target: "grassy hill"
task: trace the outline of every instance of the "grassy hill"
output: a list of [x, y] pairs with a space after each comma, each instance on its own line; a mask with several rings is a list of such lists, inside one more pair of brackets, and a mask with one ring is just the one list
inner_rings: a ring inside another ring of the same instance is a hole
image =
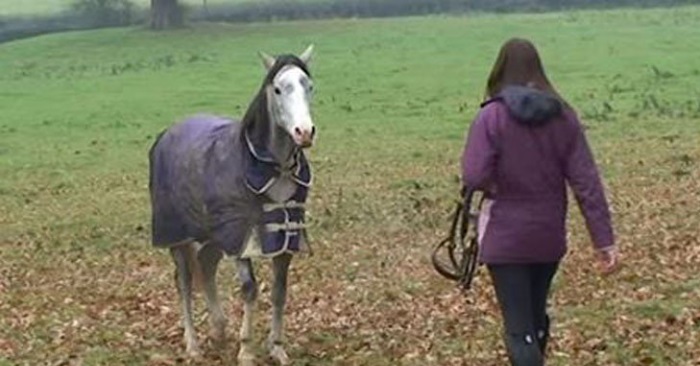
[[[595, 272], [587, 232], [572, 203], [570, 252], [555, 282], [553, 365], [691, 365], [700, 360], [698, 203], [700, 199], [700, 52], [699, 7], [669, 10], [581, 12], [527, 15], [349, 20], [237, 25], [200, 24], [185, 30], [155, 33], [136, 28], [64, 33], [0, 44], [0, 244], [0, 364], [52, 364], [77, 359], [88, 365], [174, 364], [183, 350], [170, 257], [150, 247], [146, 153], [157, 133], [178, 119], [201, 111], [240, 117], [264, 76], [255, 52], [300, 52], [308, 43], [315, 42], [318, 54], [311, 68], [316, 79], [315, 119], [319, 134], [318, 145], [309, 152], [316, 178], [311, 197], [313, 256], [293, 262], [287, 323], [290, 355], [301, 365], [498, 365], [503, 361], [498, 315], [486, 272], [480, 271], [475, 290], [465, 297], [432, 271], [428, 257], [432, 246], [443, 236], [458, 188], [459, 158], [465, 132], [478, 107], [489, 70], [501, 43], [511, 36], [530, 37], [539, 46], [552, 81], [578, 110], [603, 171], [626, 267], [615, 277], [599, 278]], [[219, 277], [232, 340], [225, 350], [206, 348], [205, 364], [220, 364], [235, 357], [241, 302], [229, 262]], [[262, 297], [256, 337], [263, 339], [269, 308], [266, 291]], [[198, 312], [199, 334], [206, 335], [206, 322]], [[266, 282], [270, 271], [265, 263], [258, 277]]]

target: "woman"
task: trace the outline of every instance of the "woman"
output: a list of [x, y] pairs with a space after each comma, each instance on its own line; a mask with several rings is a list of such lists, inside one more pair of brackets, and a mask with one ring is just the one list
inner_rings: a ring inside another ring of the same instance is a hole
[[547, 78], [534, 44], [522, 39], [511, 39], [503, 45], [488, 80], [485, 102], [470, 129], [462, 158], [463, 182], [465, 191], [483, 191], [484, 197], [479, 223], [480, 262], [487, 264], [504, 320], [506, 346], [511, 364], [519, 366], [542, 365], [549, 332], [549, 318], [546, 311], [546, 303], [552, 279], [566, 250], [565, 224], [567, 209], [567, 182], [570, 186], [582, 211], [603, 272], [611, 273], [618, 266], [618, 253], [615, 246], [609, 210], [597, 168], [580, 124], [573, 110], [557, 92]]

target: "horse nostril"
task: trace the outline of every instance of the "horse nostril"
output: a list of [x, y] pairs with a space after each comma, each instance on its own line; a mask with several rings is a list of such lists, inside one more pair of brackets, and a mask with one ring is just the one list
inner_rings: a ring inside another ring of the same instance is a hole
[[300, 136], [302, 135], [302, 132], [300, 128], [298, 127], [297, 126], [294, 130], [295, 135]]
[[312, 138], [315, 136], [316, 130], [315, 126], [312, 126], [311, 133], [312, 134], [310, 134]]

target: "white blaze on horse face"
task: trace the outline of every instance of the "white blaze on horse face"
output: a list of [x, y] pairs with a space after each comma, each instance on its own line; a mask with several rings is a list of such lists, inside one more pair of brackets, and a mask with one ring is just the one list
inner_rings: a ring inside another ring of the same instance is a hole
[[315, 133], [315, 129], [310, 112], [310, 106], [313, 89], [312, 82], [308, 75], [298, 67], [294, 66], [289, 66], [282, 69], [273, 80], [271, 95], [273, 107], [276, 112], [277, 118], [277, 122], [283, 129], [287, 131], [297, 145], [301, 147], [310, 147], [313, 143]]

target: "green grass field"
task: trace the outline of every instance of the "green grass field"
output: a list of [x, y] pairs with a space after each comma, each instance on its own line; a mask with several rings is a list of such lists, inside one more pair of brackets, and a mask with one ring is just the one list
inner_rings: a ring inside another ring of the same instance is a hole
[[[0, 45], [0, 289], [0, 364], [169, 365], [179, 363], [184, 352], [170, 257], [150, 247], [146, 154], [156, 134], [175, 120], [204, 111], [240, 117], [264, 76], [256, 52], [301, 52], [308, 43], [316, 43], [317, 55], [312, 68], [316, 81], [315, 118], [320, 140], [309, 154], [316, 176], [310, 200], [314, 256], [293, 262], [287, 321], [288, 350], [296, 365], [503, 365], [500, 319], [486, 273], [481, 269], [473, 291], [466, 297], [434, 272], [429, 262], [430, 249], [443, 236], [458, 189], [459, 158], [466, 129], [478, 108], [486, 78], [500, 44], [511, 35], [530, 37], [539, 46], [551, 79], [579, 111], [605, 177], [625, 266], [616, 276], [601, 279], [595, 271], [589, 240], [579, 213], [572, 207], [570, 251], [556, 280], [553, 298], [554, 339], [549, 365], [700, 365], [700, 219], [700, 47], [700, 7], [669, 10], [578, 12], [564, 14], [350, 20], [238, 25], [197, 25], [187, 30], [153, 33], [137, 28], [55, 34]], [[231, 263], [224, 265], [219, 277], [232, 337], [225, 350], [206, 345], [203, 365], [232, 364], [237, 351], [236, 338], [242, 307]], [[269, 316], [268, 287], [262, 291], [256, 339], [265, 338]], [[197, 323], [202, 338], [208, 329], [199, 297]], [[267, 283], [269, 267], [262, 263], [257, 276]]]

